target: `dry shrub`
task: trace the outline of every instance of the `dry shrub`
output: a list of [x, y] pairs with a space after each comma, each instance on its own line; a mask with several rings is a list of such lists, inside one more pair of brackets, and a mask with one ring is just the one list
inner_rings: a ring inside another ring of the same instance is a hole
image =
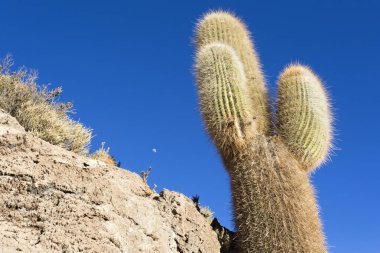
[[107, 164], [113, 166], [118, 166], [118, 164], [115, 159], [109, 152], [110, 148], [109, 147], [107, 148], [104, 147], [105, 143], [106, 142], [102, 142], [101, 145], [101, 147], [93, 154], [90, 157], [94, 159], [102, 161]]
[[0, 108], [16, 118], [25, 129], [33, 133], [38, 137], [50, 143], [80, 154], [87, 154], [92, 134], [90, 129], [85, 127], [80, 123], [71, 119], [68, 114], [73, 112], [72, 107], [72, 103], [64, 103], [55, 101], [62, 91], [61, 88], [49, 91], [46, 86], [40, 86], [36, 85], [37, 73], [22, 69], [15, 71], [11, 71], [10, 68], [13, 64], [11, 56], [6, 56], [0, 64]]

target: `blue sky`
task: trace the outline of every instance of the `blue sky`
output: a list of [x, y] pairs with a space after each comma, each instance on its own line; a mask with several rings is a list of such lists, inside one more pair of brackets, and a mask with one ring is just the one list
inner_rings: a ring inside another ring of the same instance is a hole
[[198, 110], [193, 71], [194, 46], [192, 42], [195, 22], [207, 10], [220, 8], [233, 11], [245, 21], [252, 32], [263, 64], [271, 94], [275, 94], [277, 76], [285, 65], [295, 61], [310, 65], [324, 80], [332, 97], [335, 119], [336, 136], [335, 141], [336, 149], [329, 162], [314, 174], [312, 178], [318, 194], [322, 217], [331, 252], [342, 253], [380, 253], [380, 203], [379, 102], [380, 84], [378, 80], [380, 65], [380, 2], [375, 0], [351, 1], [336, 0], [304, 1], [77, 1], [5, 0], [0, 3], [0, 58], [11, 52], [18, 67], [22, 65], [40, 71], [39, 83], [51, 83], [52, 87], [63, 85], [63, 100], [74, 102], [78, 113], [74, 117], [95, 130], [92, 148], [97, 149], [103, 140], [124, 167], [137, 173], [152, 165], [153, 170], [148, 180], [150, 184], [184, 193], [188, 196], [199, 195], [201, 204], [209, 206], [224, 225], [232, 227], [229, 180], [215, 149], [204, 130]]

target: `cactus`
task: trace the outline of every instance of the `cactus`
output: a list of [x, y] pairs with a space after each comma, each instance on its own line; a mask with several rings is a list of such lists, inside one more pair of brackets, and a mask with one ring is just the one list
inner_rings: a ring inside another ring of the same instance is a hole
[[313, 188], [309, 180], [309, 172], [321, 164], [327, 156], [331, 141], [331, 117], [327, 95], [319, 79], [309, 68], [299, 65], [291, 65], [284, 70], [279, 79], [277, 122], [272, 128], [267, 93], [259, 62], [245, 27], [239, 19], [226, 12], [213, 12], [206, 15], [199, 23], [197, 29], [197, 47], [196, 64], [197, 84], [201, 110], [207, 130], [220, 153], [225, 166], [230, 174], [238, 247], [240, 252], [309, 252], [318, 253], [327, 252], [325, 240], [322, 230]]

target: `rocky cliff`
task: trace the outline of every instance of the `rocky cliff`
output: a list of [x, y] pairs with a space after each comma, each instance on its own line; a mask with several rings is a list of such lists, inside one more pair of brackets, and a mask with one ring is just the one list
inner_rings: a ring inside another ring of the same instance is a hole
[[151, 252], [195, 252], [214, 253], [224, 251], [228, 245], [222, 243], [228, 241], [228, 231], [200, 213], [192, 201], [182, 194], [166, 190], [156, 193], [149, 188], [138, 175], [129, 171], [107, 165], [102, 162], [72, 153], [35, 137], [23, 129], [15, 119], [0, 110], [0, 252]]

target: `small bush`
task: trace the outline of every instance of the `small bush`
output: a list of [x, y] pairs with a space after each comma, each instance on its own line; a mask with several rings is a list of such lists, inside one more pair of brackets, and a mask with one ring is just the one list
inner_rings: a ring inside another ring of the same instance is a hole
[[212, 219], [214, 214], [209, 207], [205, 206], [201, 206], [199, 202], [200, 196], [198, 195], [196, 195], [192, 197], [192, 201], [193, 201], [197, 209], [205, 218], [209, 218]]
[[105, 142], [103, 142], [102, 141], [101, 146], [94, 154], [90, 155], [91, 158], [102, 161], [107, 164], [113, 166], [118, 166], [119, 168], [120, 163], [116, 162], [115, 158], [111, 155], [109, 153], [110, 148], [104, 148]]
[[37, 74], [23, 69], [16, 71], [11, 71], [10, 67], [14, 64], [10, 56], [6, 56], [4, 60], [0, 63], [0, 108], [4, 110], [16, 118], [23, 127], [28, 131], [32, 132], [38, 137], [50, 143], [80, 154], [87, 154], [90, 141], [92, 135], [91, 130], [85, 127], [80, 123], [73, 120], [67, 115], [73, 112], [72, 107], [72, 103], [62, 103], [56, 101], [57, 97], [61, 94], [62, 90], [61, 88], [49, 91], [46, 86], [39, 86], [36, 84]]

